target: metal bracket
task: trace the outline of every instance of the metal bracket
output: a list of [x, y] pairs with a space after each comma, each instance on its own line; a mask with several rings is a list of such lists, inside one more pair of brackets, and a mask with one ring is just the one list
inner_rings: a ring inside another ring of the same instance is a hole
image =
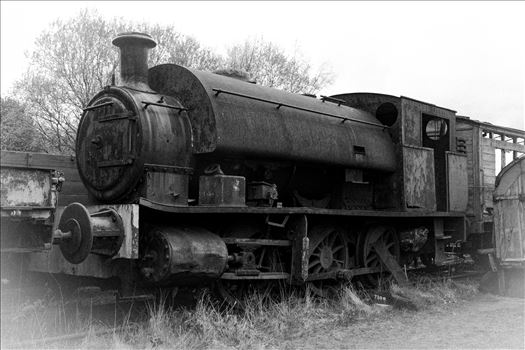
[[294, 216], [290, 225], [290, 233], [293, 238], [292, 245], [291, 270], [290, 281], [293, 284], [300, 285], [305, 283], [308, 277], [309, 249], [309, 238], [307, 237], [308, 223], [306, 215], [300, 215], [298, 216]]
[[345, 104], [346, 102], [344, 100], [332, 97], [321, 95], [321, 99], [323, 102], [327, 101], [335, 103], [339, 104], [337, 105], [340, 106], [342, 105], [340, 104]]
[[144, 165], [144, 171], [166, 172], [180, 174], [184, 174], [189, 175], [193, 174], [194, 168], [176, 166], [172, 166], [157, 164], [153, 164], [147, 163], [145, 164]]
[[288, 215], [285, 216], [284, 220], [280, 223], [270, 221], [270, 215], [266, 216], [265, 222], [267, 225], [276, 227], [283, 228], [285, 227], [288, 221], [290, 216]]

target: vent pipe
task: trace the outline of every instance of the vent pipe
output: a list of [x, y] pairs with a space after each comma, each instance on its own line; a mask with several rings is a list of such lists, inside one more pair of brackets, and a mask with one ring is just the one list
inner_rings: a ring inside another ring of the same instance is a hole
[[148, 51], [156, 46], [156, 43], [149, 34], [134, 32], [126, 32], [118, 35], [112, 42], [112, 44], [120, 48], [120, 60], [121, 64], [120, 69], [121, 85], [141, 90], [149, 91], [150, 90], [148, 83]]

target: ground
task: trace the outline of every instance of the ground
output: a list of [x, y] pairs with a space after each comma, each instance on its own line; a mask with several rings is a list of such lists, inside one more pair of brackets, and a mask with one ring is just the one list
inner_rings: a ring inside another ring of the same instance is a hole
[[343, 329], [334, 329], [322, 335], [317, 335], [290, 342], [287, 347], [291, 348], [340, 349], [345, 348], [368, 349], [434, 349], [438, 348], [481, 349], [525, 349], [525, 299], [500, 297], [489, 294], [480, 294], [471, 300], [449, 305], [443, 308], [414, 312], [408, 312], [392, 313], [385, 317], [355, 323]]
[[[170, 307], [162, 303], [133, 308], [134, 312], [123, 311], [126, 316], [122, 320], [113, 304], [99, 309], [71, 309], [72, 314], [66, 313], [64, 308], [42, 307], [20, 308], [20, 312], [2, 315], [2, 348], [9, 348], [9, 344], [23, 343], [22, 348], [41, 348], [42, 344], [34, 342], [58, 334], [76, 334], [88, 330], [84, 336], [65, 340], [49, 340], [45, 348], [112, 349], [280, 349], [288, 350], [295, 349], [525, 349], [525, 298], [513, 298], [480, 293], [476, 281], [462, 283], [446, 280], [435, 282], [427, 279], [424, 283], [418, 280], [414, 286], [400, 287], [394, 284], [390, 286], [390, 293], [407, 302], [395, 304], [405, 308], [374, 304], [376, 292], [357, 291], [351, 286], [345, 286], [335, 299], [327, 300], [292, 293], [281, 301], [269, 300], [257, 293], [247, 299], [243, 310], [226, 309], [215, 302], [209, 293], [198, 294], [193, 305]], [[106, 331], [116, 326], [124, 326], [120, 332]]]

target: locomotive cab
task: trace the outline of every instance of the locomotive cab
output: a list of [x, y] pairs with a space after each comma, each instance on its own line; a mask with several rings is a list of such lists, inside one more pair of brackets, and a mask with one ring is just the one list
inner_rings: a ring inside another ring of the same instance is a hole
[[379, 119], [392, 123], [390, 130], [399, 164], [395, 172], [386, 181], [383, 188], [388, 192], [377, 193], [394, 208], [405, 212], [426, 213], [433, 216], [426, 225], [435, 239], [434, 247], [428, 247], [434, 257], [434, 262], [441, 263], [447, 259], [446, 251], [457, 249], [454, 242], [464, 242], [466, 238], [466, 223], [464, 214], [467, 210], [468, 192], [467, 154], [463, 143], [457, 143], [456, 133], [456, 112], [452, 110], [402, 96], [400, 97], [371, 93], [338, 94], [334, 97], [345, 100], [350, 106], [374, 113]]

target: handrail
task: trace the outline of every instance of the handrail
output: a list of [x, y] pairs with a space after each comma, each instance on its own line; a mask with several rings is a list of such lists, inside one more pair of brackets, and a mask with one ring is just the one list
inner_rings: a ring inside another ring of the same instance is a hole
[[105, 103], [104, 103], [88, 107], [84, 108], [83, 109], [84, 112], [89, 111], [91, 111], [100, 108], [113, 105], [113, 102], [107, 102]]
[[227, 91], [220, 89], [213, 88], [212, 91], [214, 91], [216, 97], [222, 93], [240, 97], [247, 98], [253, 100], [269, 103], [276, 105], [276, 109], [280, 109], [282, 107], [286, 107], [299, 110], [318, 114], [342, 120], [341, 124], [342, 123], [349, 121], [380, 127], [384, 129], [389, 128], [388, 126], [381, 124], [370, 122], [352, 118], [340, 116], [338, 115], [322, 112], [300, 107], [270, 100], [256, 97], [234, 92]]
[[180, 114], [184, 111], [188, 111], [188, 109], [187, 108], [170, 105], [166, 104], [151, 102], [146, 101], [142, 101], [142, 104], [144, 104], [144, 109], [146, 110], [150, 105], [167, 108], [171, 109], [178, 110], [179, 114]]

